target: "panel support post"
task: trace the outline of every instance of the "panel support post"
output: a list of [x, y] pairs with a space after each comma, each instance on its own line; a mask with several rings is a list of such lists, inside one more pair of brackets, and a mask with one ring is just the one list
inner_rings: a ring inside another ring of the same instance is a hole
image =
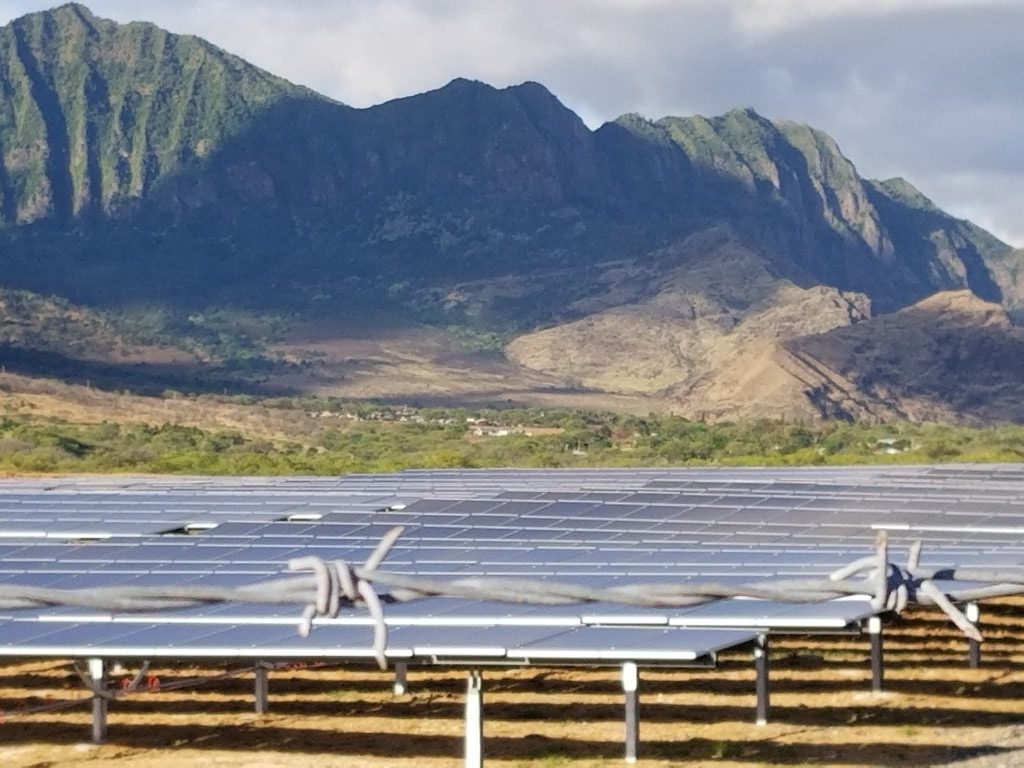
[[872, 693], [882, 693], [884, 685], [884, 657], [882, 627], [881, 617], [875, 616], [870, 616], [867, 622], [867, 628], [870, 639], [870, 647], [872, 682]]
[[[974, 639], [969, 639], [968, 656], [968, 664], [971, 669], [976, 669], [980, 667], [981, 659], [981, 646], [980, 642]], [[977, 602], [969, 602], [965, 607], [965, 616], [971, 623], [977, 626], [980, 620], [980, 610]]]
[[639, 676], [636, 662], [623, 662], [622, 667], [622, 684], [625, 695], [625, 761], [630, 764], [635, 763], [637, 759], [639, 742], [639, 695], [638, 691], [639, 683]]
[[[107, 715], [108, 699], [94, 693], [91, 701], [92, 713], [92, 741], [96, 744], [105, 743], [107, 735]], [[104, 660], [100, 658], [89, 658], [88, 663], [88, 673], [94, 689], [103, 691], [106, 687], [106, 666]]]
[[468, 676], [465, 709], [465, 737], [464, 742], [465, 768], [483, 768], [483, 736], [482, 732], [483, 718], [483, 710], [482, 673], [478, 670], [470, 670]]
[[406, 662], [397, 662], [395, 665], [394, 675], [393, 692], [396, 696], [407, 694], [407, 668], [408, 666]]
[[269, 685], [269, 673], [266, 665], [262, 663], [258, 663], [255, 668], [254, 692], [255, 694], [255, 711], [257, 715], [264, 715], [268, 713]]
[[760, 635], [757, 640], [754, 651], [756, 682], [756, 725], [761, 726], [766, 725], [768, 721], [770, 705], [769, 654], [768, 635]]

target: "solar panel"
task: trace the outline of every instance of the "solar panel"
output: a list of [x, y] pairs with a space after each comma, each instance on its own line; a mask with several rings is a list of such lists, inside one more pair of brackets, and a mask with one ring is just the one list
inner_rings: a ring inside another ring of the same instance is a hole
[[[309, 638], [302, 638], [292, 630], [276, 624], [229, 625], [197, 623], [142, 624], [104, 621], [11, 621], [0, 624], [0, 654], [15, 657], [62, 657], [79, 658], [100, 656], [124, 658], [233, 658], [259, 660], [294, 658], [366, 659], [372, 656], [372, 627], [355, 625], [320, 625]], [[734, 647], [754, 640], [756, 631], [664, 629], [652, 634], [641, 630], [582, 627], [568, 629], [539, 626], [484, 626], [454, 627], [404, 626], [391, 629], [386, 655], [393, 659], [451, 660], [520, 663], [535, 659], [587, 662], [626, 659], [635, 661], [690, 662], [727, 647]]]
[[693, 661], [721, 650], [752, 642], [758, 633], [745, 630], [653, 629], [635, 628], [585, 627], [541, 639], [507, 651], [508, 657], [536, 662], [541, 661], [576, 662], [591, 661], [678, 662]]

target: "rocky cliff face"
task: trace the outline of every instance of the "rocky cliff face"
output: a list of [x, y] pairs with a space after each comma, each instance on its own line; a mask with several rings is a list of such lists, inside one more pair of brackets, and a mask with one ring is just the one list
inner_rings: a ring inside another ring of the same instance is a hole
[[874, 318], [870, 322], [788, 341], [783, 346], [796, 364], [804, 366], [808, 394], [824, 414], [923, 421], [1018, 422], [1024, 419], [1024, 331], [1014, 326], [1002, 306], [983, 301], [967, 291], [940, 293], [896, 313]]
[[[1024, 249], [1009, 251], [994, 246], [986, 261], [986, 265], [998, 287], [1002, 298], [1002, 303], [1009, 311], [1013, 319], [1019, 324], [1024, 323]], [[972, 227], [974, 226], [964, 222], [964, 226]]]
[[656, 124], [693, 159], [706, 181], [712, 185], [731, 179], [750, 193], [775, 201], [784, 210], [806, 225], [805, 238], [813, 240], [815, 228], [823, 226], [851, 244], [863, 245], [877, 257], [891, 257], [893, 249], [877, 212], [871, 204], [864, 186], [854, 167], [831, 137], [808, 126], [786, 121], [773, 123], [750, 109], [732, 111], [721, 117], [664, 118]]

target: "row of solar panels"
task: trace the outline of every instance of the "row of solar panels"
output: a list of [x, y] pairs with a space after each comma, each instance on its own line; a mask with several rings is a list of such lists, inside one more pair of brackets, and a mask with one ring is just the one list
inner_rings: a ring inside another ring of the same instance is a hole
[[[769, 546], [770, 538], [753, 547], [746, 538], [736, 536], [719, 541], [674, 543], [666, 540], [584, 542], [568, 538], [540, 545], [523, 540], [467, 539], [431, 542], [412, 537], [399, 540], [386, 562], [389, 569], [401, 573], [475, 573], [492, 568], [499, 575], [568, 572], [599, 569], [608, 577], [648, 570], [686, 576], [738, 570], [760, 576], [828, 573], [870, 552], [869, 543], [831, 541], [832, 547], [806, 546], [812, 539], [792, 538], [782, 546]], [[248, 537], [208, 539], [204, 537], [167, 537], [55, 545], [39, 538], [0, 545], [0, 571], [8, 573], [112, 572], [133, 573], [168, 571], [207, 573], [233, 566], [257, 566], [252, 572], [277, 572], [292, 558], [311, 554], [329, 560], [363, 561], [378, 538], [327, 540], [312, 532], [304, 537]], [[927, 548], [923, 563], [936, 566], [977, 563], [1014, 566], [1024, 559], [1021, 548], [965, 545]]]
[[363, 504], [349, 495], [303, 504], [293, 501], [282, 504], [266, 498], [248, 505], [187, 496], [154, 506], [143, 494], [126, 498], [111, 506], [90, 501], [51, 503], [45, 491], [20, 504], [0, 507], [0, 538], [31, 537], [85, 538], [106, 535], [134, 536], [176, 531], [182, 528], [224, 526], [234, 520], [267, 525], [280, 521], [316, 521], [344, 536], [344, 528], [371, 524], [432, 524], [436, 535], [423, 538], [451, 538], [460, 526], [482, 526], [496, 532], [488, 538], [507, 538], [519, 530], [580, 530], [583, 525], [597, 540], [605, 540], [610, 529], [628, 533], [707, 534], [710, 527], [719, 526], [728, 534], [746, 533], [740, 527], [761, 529], [760, 534], [787, 533], [786, 529], [816, 529], [821, 536], [871, 535], [876, 529], [987, 534], [996, 542], [1024, 535], [1024, 505], [983, 502], [939, 502], [922, 497], [916, 501], [754, 496], [673, 495], [653, 502], [648, 494], [632, 494], [632, 498], [559, 500], [553, 493], [535, 500], [509, 500], [505, 492], [496, 498], [400, 500], [381, 496]]
[[[821, 576], [867, 553], [878, 530], [885, 527], [904, 541], [916, 536], [927, 540], [926, 564], [1024, 564], [1024, 513], [1015, 518], [1015, 501], [1024, 510], [1024, 486], [999, 467], [932, 474], [931, 468], [865, 470], [460, 471], [338, 478], [81, 478], [0, 482], [0, 583], [87, 589], [110, 585], [248, 584], [280, 573], [289, 558], [306, 554], [361, 562], [391, 524], [407, 528], [385, 565], [391, 570], [434, 577], [515, 576], [571, 581], [594, 587], [701, 579], [742, 582], [775, 577]], [[0, 621], [0, 655], [89, 655], [134, 647], [143, 656], [181, 650], [222, 657], [250, 653], [263, 659], [293, 643], [317, 657], [328, 645], [343, 655], [354, 648], [345, 633], [304, 647], [291, 628], [295, 609], [231, 605], [132, 619], [65, 609], [20, 612]], [[833, 630], [855, 626], [874, 612], [865, 598], [799, 605], [737, 599], [672, 611], [604, 605], [550, 608], [437, 598], [388, 607], [388, 620], [403, 631], [413, 628], [496, 632], [543, 627], [571, 650], [598, 660], [596, 625], [744, 628], [743, 643], [760, 630]], [[144, 621], [153, 626], [133, 628], [157, 636], [161, 625], [173, 629], [165, 646], [145, 644], [123, 626]], [[323, 629], [366, 634], [366, 616], [354, 615]], [[254, 642], [248, 651], [234, 639], [236, 629]], [[984, 484], [989, 475], [1000, 475], [998, 494]], [[710, 651], [695, 640], [688, 651], [704, 656]], [[410, 642], [394, 649], [427, 649]], [[365, 658], [369, 640], [358, 647]]]
[[[653, 503], [671, 501], [673, 496], [692, 494], [694, 503], [716, 503], [707, 497], [737, 494], [767, 498], [783, 497], [829, 499], [932, 500], [954, 502], [975, 499], [1004, 503], [1024, 499], [1018, 484], [967, 483], [948, 481], [938, 484], [895, 483], [891, 477], [867, 475], [849, 483], [826, 474], [813, 482], [749, 481], [711, 477], [699, 479], [647, 481], [641, 476], [623, 477], [612, 483], [598, 483], [570, 472], [564, 479], [544, 472], [538, 477], [520, 474], [486, 473], [470, 482], [455, 479], [424, 483], [408, 472], [371, 481], [360, 476], [325, 484], [318, 478], [307, 478], [305, 486], [293, 480], [287, 484], [238, 482], [233, 479], [204, 480], [198, 484], [185, 477], [177, 486], [124, 479], [117, 485], [98, 485], [70, 479], [45, 483], [25, 482], [13, 488], [0, 488], [0, 509], [11, 503], [28, 503], [42, 494], [57, 506], [69, 498], [75, 504], [132, 503], [123, 496], [145, 496], [145, 504], [203, 505], [219, 500], [221, 506], [272, 503], [290, 504], [298, 497], [304, 503], [335, 502], [342, 493], [355, 505], [375, 503], [404, 490], [413, 498], [424, 496], [488, 497], [495, 494], [511, 498], [569, 500], [582, 497], [602, 501], [646, 500]], [[757, 503], [754, 499], [740, 497], [735, 503]]]
[[334, 492], [364, 486], [377, 489], [416, 485], [423, 487], [492, 487], [506, 483], [522, 488], [537, 486], [566, 488], [577, 487], [635, 488], [655, 484], [681, 488], [691, 483], [745, 485], [763, 487], [782, 482], [813, 484], [823, 481], [832, 484], [848, 481], [859, 484], [903, 482], [918, 487], [945, 486], [952, 482], [962, 486], [984, 486], [995, 492], [1002, 483], [1019, 484], [1024, 481], [1024, 472], [1019, 465], [924, 465], [912, 466], [753, 468], [563, 469], [414, 470], [388, 476], [370, 475], [351, 475], [340, 477], [237, 478], [145, 476], [137, 477], [91, 477], [37, 478], [25, 484], [39, 490], [73, 491], [105, 488], [116, 492], [133, 488], [154, 491], [165, 489], [200, 488], [216, 491], [225, 486], [256, 489], [270, 487], [282, 492], [292, 487], [303, 493]]
[[692, 489], [686, 493], [638, 491], [601, 492], [587, 491], [511, 491], [493, 488], [490, 494], [479, 490], [469, 493], [437, 495], [366, 495], [344, 492], [306, 496], [295, 494], [278, 494], [266, 489], [249, 495], [205, 494], [199, 492], [151, 494], [139, 491], [119, 494], [99, 494], [83, 492], [74, 496], [50, 492], [0, 493], [0, 515], [6, 518], [28, 513], [127, 514], [156, 514], [169, 511], [201, 512], [207, 510], [220, 514], [286, 514], [307, 509], [314, 512], [324, 508], [348, 509], [354, 512], [369, 508], [403, 505], [425, 498], [435, 499], [438, 506], [443, 508], [442, 502], [475, 499], [482, 505], [488, 500], [511, 502], [598, 504], [734, 509], [757, 508], [795, 509], [805, 507], [830, 511], [862, 509], [880, 512], [924, 512], [939, 511], [999, 515], [1024, 513], [1024, 503], [1015, 498], [968, 496], [947, 490], [943, 493], [868, 489], [861, 493], [839, 492], [828, 486], [800, 492], [783, 489], [753, 492]]
[[[98, 521], [90, 506], [86, 522], [73, 515], [0, 523], [0, 555], [5, 576], [80, 574], [194, 574], [198, 576], [274, 573], [292, 557], [310, 553], [332, 559], [359, 559], [393, 523], [408, 528], [388, 566], [403, 572], [456, 575], [522, 575], [691, 578], [709, 574], [753, 578], [800, 573], [823, 574], [863, 554], [880, 529], [927, 540], [926, 563], [988, 563], [997, 551], [1006, 566], [1019, 563], [1022, 529], [1014, 528], [1016, 520], [978, 513], [927, 512], [925, 502], [912, 512], [897, 513], [858, 509], [851, 503], [842, 512], [816, 508], [822, 503], [801, 499], [797, 508], [789, 496], [774, 506], [757, 496], [754, 508], [740, 506], [754, 497], [732, 496], [735, 507], [587, 502], [424, 499], [399, 510], [375, 511], [374, 503], [350, 509], [351, 495], [339, 498], [340, 510], [315, 514], [291, 513], [292, 522], [278, 522], [279, 508], [261, 516], [212, 496], [206, 505], [207, 525], [216, 526], [194, 537], [156, 536], [191, 519], [180, 513], [171, 521], [161, 519], [174, 505], [139, 516], [154, 518], [152, 522], [126, 520], [122, 514]], [[51, 546], [49, 540], [100, 537], [135, 540], [135, 546], [105, 544]], [[45, 507], [48, 491], [32, 496], [34, 506]], [[200, 504], [194, 494], [186, 496], [189, 514]], [[292, 500], [288, 509], [306, 509]], [[294, 519], [320, 516], [318, 522]], [[232, 487], [232, 481], [220, 481], [221, 487]]]
[[[756, 628], [760, 630], [809, 631], [837, 631], [854, 627], [875, 612], [868, 598], [855, 596], [823, 602], [800, 604], [748, 599], [722, 600], [684, 608], [638, 608], [618, 604], [596, 603], [581, 605], [540, 606], [520, 603], [498, 603], [458, 598], [433, 598], [389, 605], [385, 613], [386, 624], [397, 626], [469, 627], [482, 626], [533, 626], [569, 628], [591, 626], [630, 626], [708, 628]], [[72, 608], [55, 608], [39, 612], [16, 612], [0, 619], [0, 626], [8, 620], [74, 621], [86, 624], [120, 623], [187, 624], [286, 626], [297, 626], [297, 607], [262, 605], [219, 604], [168, 612], [132, 614], [112, 614]], [[373, 623], [365, 612], [347, 611], [336, 619], [317, 619], [317, 626], [365, 626]]]
[[[363, 625], [319, 625], [307, 639], [299, 636], [294, 627], [249, 623], [229, 625], [163, 622], [157, 623], [47, 621], [6, 621], [0, 624], [0, 656], [81, 658], [91, 657], [155, 659], [160, 658], [229, 658], [265, 661], [292, 659], [359, 660], [373, 658], [373, 629]], [[506, 626], [427, 627], [423, 626], [390, 626], [386, 654], [392, 661], [509, 663], [514, 664], [611, 662], [621, 660], [652, 663], [691, 663], [754, 640], [758, 633], [750, 630], [677, 628]]]

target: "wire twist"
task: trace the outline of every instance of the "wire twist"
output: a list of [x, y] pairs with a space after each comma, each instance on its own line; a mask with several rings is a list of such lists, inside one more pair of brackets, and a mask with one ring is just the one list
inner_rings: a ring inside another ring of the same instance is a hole
[[399, 526], [388, 531], [375, 548], [361, 568], [357, 569], [344, 560], [325, 561], [317, 557], [305, 557], [292, 559], [287, 563], [290, 572], [312, 571], [315, 581], [315, 597], [303, 610], [298, 629], [300, 636], [306, 637], [311, 633], [314, 618], [337, 618], [342, 605], [353, 606], [363, 605], [368, 609], [374, 624], [374, 655], [381, 669], [386, 669], [387, 626], [380, 597], [371, 582], [361, 575], [374, 572], [383, 561], [399, 537], [405, 529]]

